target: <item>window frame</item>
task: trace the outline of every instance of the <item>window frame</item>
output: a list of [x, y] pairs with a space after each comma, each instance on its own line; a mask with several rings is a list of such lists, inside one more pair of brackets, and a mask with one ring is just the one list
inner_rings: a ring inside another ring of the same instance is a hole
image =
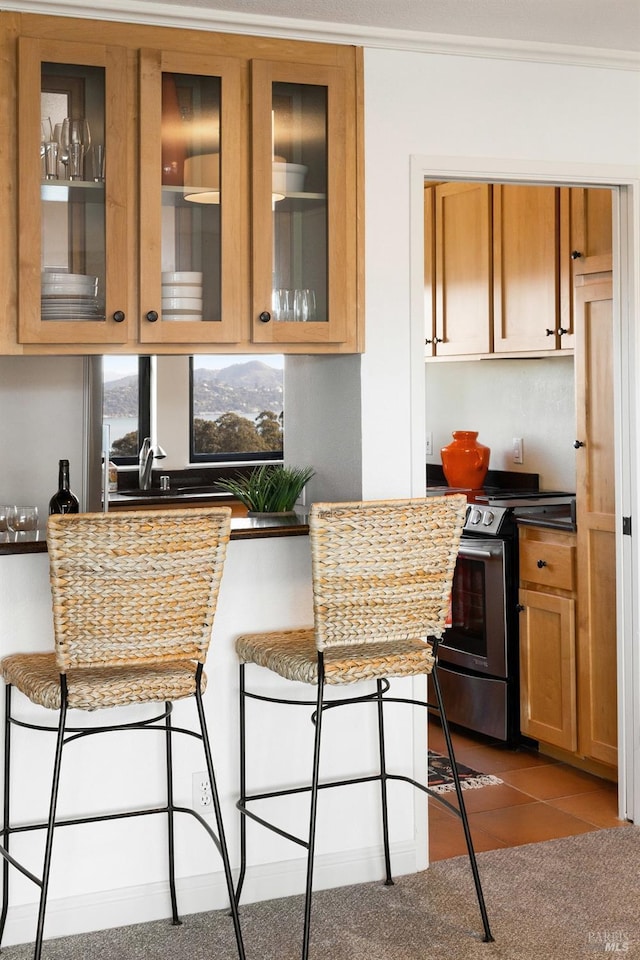
[[[151, 356], [138, 356], [138, 423], [137, 427], [138, 439], [140, 448], [145, 437], [150, 436], [151, 428]], [[117, 467], [134, 465], [138, 465], [138, 455], [125, 457], [114, 455], [110, 448], [108, 457]], [[104, 417], [104, 394], [103, 392], [102, 401], [103, 419]], [[102, 384], [104, 392], [104, 372]]]

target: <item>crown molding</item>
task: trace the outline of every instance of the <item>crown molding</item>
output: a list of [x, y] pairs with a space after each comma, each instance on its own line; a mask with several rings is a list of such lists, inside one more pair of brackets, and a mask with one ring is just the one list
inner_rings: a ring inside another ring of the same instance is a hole
[[251, 15], [187, 5], [162, 3], [151, 0], [103, 0], [99, 11], [91, 11], [84, 0], [11, 0], [1, 3], [1, 9], [19, 12], [154, 25], [261, 36], [347, 44], [366, 47], [442, 55], [531, 61], [632, 71], [640, 71], [640, 52], [529, 41], [510, 41], [491, 38], [467, 37], [280, 17]]

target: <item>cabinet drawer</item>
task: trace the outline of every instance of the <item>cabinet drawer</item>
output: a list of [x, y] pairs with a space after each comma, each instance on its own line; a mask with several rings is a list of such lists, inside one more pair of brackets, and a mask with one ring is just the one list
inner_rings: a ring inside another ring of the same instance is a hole
[[568, 591], [573, 591], [575, 587], [575, 547], [568, 544], [540, 541], [525, 541], [520, 543], [520, 580]]

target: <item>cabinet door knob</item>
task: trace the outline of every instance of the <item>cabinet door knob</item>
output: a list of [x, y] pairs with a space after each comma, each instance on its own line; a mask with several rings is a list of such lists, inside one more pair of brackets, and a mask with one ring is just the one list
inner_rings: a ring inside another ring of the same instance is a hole
[[148, 311], [146, 315], [146, 319], [150, 322], [156, 322], [158, 319], [158, 315], [157, 311], [151, 310], [149, 311]]
[[552, 336], [555, 334], [555, 330], [547, 328], [546, 331], [546, 335], [547, 337]]
[[429, 345], [433, 343], [433, 340], [431, 339], [426, 338], [425, 341], [425, 345]]
[[576, 260], [581, 258], [583, 255], [582, 253], [576, 250], [573, 250], [570, 255], [572, 260]]
[[558, 335], [562, 336], [568, 333], [570, 331], [569, 330], [565, 328], [559, 327], [557, 331]]
[[441, 338], [435, 337], [433, 342], [436, 344], [438, 343], [442, 343], [443, 342], [443, 338]]
[[259, 314], [259, 318], [258, 318], [261, 322], [266, 323], [270, 321], [271, 320], [271, 316], [270, 312], [266, 311], [264, 311]]
[[541, 569], [547, 566], [547, 562], [544, 560], [539, 559], [537, 562], [537, 566], [540, 570]]
[[574, 444], [573, 443], [574, 448], [578, 449], [585, 446], [584, 442], [575, 439]]
[[118, 310], [113, 313], [113, 318], [114, 322], [121, 323], [126, 319], [125, 314], [122, 310]]
[[516, 606], [516, 611], [519, 613], [523, 612], [525, 610], [525, 606], [519, 603]]

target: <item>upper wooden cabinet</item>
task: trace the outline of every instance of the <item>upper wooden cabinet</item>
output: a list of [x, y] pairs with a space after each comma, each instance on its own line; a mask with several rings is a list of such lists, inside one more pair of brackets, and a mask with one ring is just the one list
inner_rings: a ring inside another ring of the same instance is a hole
[[585, 257], [604, 256], [611, 251], [611, 190], [469, 183], [425, 184], [425, 337], [427, 358], [559, 355], [574, 348], [574, 277]]
[[485, 353], [491, 350], [491, 189], [487, 184], [469, 183], [448, 183], [434, 187], [435, 239], [435, 323], [434, 354], [438, 356]]
[[560, 325], [560, 268], [559, 189], [554, 187], [497, 185], [493, 187], [493, 254], [494, 276], [493, 283], [494, 303], [493, 352], [497, 354], [514, 352], [545, 351], [556, 348], [557, 329]]
[[[17, 297], [8, 290], [0, 346], [4, 352], [132, 352], [258, 352], [356, 352], [363, 349], [361, 240], [362, 236], [361, 117], [358, 107], [362, 72], [359, 51], [350, 47], [17, 14], [2, 13], [4, 59], [0, 79], [3, 106], [20, 120], [18, 148], [0, 159], [3, 174], [18, 184], [17, 216], [6, 216], [7, 233], [15, 232]], [[54, 128], [66, 118], [85, 121], [70, 154]], [[51, 131], [42, 131], [41, 118], [51, 117]]]

